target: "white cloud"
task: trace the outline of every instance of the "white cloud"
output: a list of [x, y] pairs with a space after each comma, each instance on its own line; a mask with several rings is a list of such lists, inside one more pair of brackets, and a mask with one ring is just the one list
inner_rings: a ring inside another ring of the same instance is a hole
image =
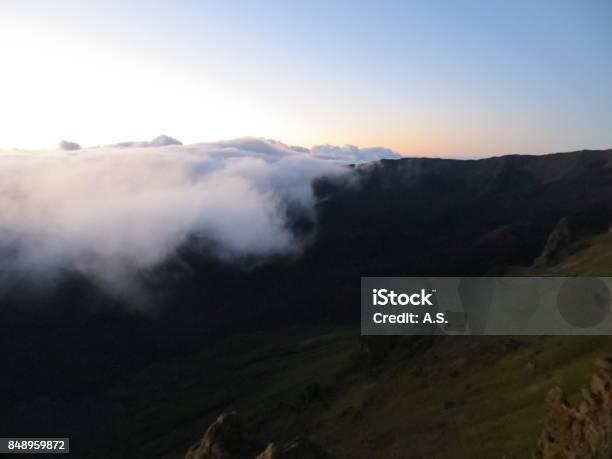
[[288, 205], [313, 214], [312, 180], [323, 175], [340, 177], [348, 171], [344, 164], [394, 155], [388, 150], [351, 147], [317, 147], [311, 150], [288, 146], [280, 142], [253, 138], [184, 146], [168, 136], [149, 142], [117, 146], [49, 151], [0, 151], [0, 268], [33, 274], [50, 272], [59, 269], [76, 270], [120, 291], [136, 272], [154, 267], [166, 259], [191, 236], [201, 236], [212, 243], [216, 256], [226, 260], [247, 256], [265, 257], [270, 255], [299, 253], [301, 243], [286, 225], [286, 210]]
[[321, 145], [313, 147], [311, 151], [312, 155], [318, 158], [352, 162], [363, 162], [374, 161], [384, 159], [397, 159], [401, 156], [392, 150], [380, 147], [361, 148], [351, 145], [346, 145], [342, 147], [330, 145]]
[[184, 145], [180, 141], [172, 137], [165, 135], [161, 135], [150, 141], [127, 141], [114, 144], [107, 146], [113, 148], [123, 148], [146, 147], [157, 147], [173, 145]]

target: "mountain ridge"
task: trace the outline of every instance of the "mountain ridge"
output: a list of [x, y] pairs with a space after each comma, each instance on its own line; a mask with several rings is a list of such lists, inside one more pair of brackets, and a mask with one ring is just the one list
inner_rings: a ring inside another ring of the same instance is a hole
[[[508, 156], [474, 160], [406, 158], [352, 166], [351, 180], [343, 183], [321, 177], [313, 183], [316, 201], [314, 217], [299, 215], [292, 217], [308, 241], [299, 257], [278, 257], [245, 264], [223, 264], [207, 252], [207, 241], [190, 241], [162, 266], [141, 276], [158, 303], [154, 314], [146, 315], [133, 311], [86, 279], [69, 275], [50, 290], [38, 290], [27, 282], [2, 291], [0, 354], [8, 377], [0, 381], [4, 414], [0, 419], [0, 428], [7, 433], [73, 434], [76, 442], [100, 428], [85, 415], [90, 398], [97, 401], [100, 394], [152, 366], [199, 353], [228, 336], [285, 330], [295, 327], [303, 329], [331, 326], [355, 327], [359, 318], [359, 280], [361, 276], [464, 276], [507, 273], [528, 268], [541, 255], [552, 232], [562, 219], [569, 218], [577, 240], [589, 240], [606, 232], [612, 220], [612, 149], [537, 156]], [[50, 426], [47, 420], [58, 410], [67, 413], [62, 421]], [[103, 411], [108, 419], [114, 419], [115, 398]]]

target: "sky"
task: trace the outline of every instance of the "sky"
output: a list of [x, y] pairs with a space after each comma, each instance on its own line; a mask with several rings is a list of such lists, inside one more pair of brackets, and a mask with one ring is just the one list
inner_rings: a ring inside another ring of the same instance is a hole
[[100, 145], [129, 140], [148, 140], [165, 133], [188, 143], [254, 136], [280, 140], [290, 145], [350, 144], [362, 147], [383, 146], [407, 155], [472, 157], [514, 153], [541, 153], [612, 147], [612, 2], [606, 0], [558, 1], [302, 1], [73, 1], [0, 0], [0, 148], [53, 148], [62, 138], [86, 145]]

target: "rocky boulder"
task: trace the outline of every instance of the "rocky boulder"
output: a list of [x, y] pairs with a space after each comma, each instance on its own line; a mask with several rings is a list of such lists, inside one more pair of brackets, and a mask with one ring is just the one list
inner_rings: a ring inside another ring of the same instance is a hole
[[299, 438], [295, 440], [282, 445], [277, 445], [274, 443], [269, 444], [265, 450], [254, 459], [324, 459], [328, 457], [320, 447], [310, 440], [302, 438]]
[[287, 443], [280, 444], [272, 443], [266, 445], [248, 436], [244, 424], [241, 419], [235, 412], [220, 415], [217, 419], [207, 430], [201, 441], [192, 446], [186, 454], [185, 459], [324, 459], [328, 457], [322, 449], [312, 441], [305, 438], [299, 438]]
[[577, 405], [573, 406], [568, 402], [561, 388], [554, 388], [547, 395], [546, 402], [549, 412], [548, 420], [538, 441], [534, 459], [602, 459], [611, 457], [612, 449], [612, 359], [608, 358], [597, 362], [595, 371], [588, 386], [584, 387], [582, 391], [582, 400]]
[[560, 256], [575, 240], [574, 233], [571, 228], [569, 217], [563, 217], [556, 225], [555, 227], [548, 237], [545, 245], [541, 253], [534, 263], [534, 266], [544, 266], [553, 264], [558, 260]]
[[207, 430], [201, 441], [192, 446], [185, 456], [185, 459], [250, 459], [256, 456], [258, 452], [262, 450], [264, 445], [254, 440], [247, 437], [242, 419], [234, 412], [219, 415], [217, 419]]

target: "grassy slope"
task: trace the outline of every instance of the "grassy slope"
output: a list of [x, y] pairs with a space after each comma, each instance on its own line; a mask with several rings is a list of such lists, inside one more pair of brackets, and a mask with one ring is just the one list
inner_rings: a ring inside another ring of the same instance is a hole
[[[298, 435], [309, 435], [339, 458], [528, 458], [544, 420], [543, 400], [545, 394], [553, 385], [560, 385], [570, 394], [576, 394], [589, 375], [594, 358], [612, 354], [612, 339], [607, 337], [498, 338], [478, 337], [442, 338], [428, 351], [412, 355], [406, 347], [399, 347], [379, 368], [367, 369], [356, 365], [355, 355], [358, 348], [358, 331], [336, 328], [311, 330], [288, 330], [274, 334], [262, 333], [228, 339], [214, 350], [155, 365], [121, 388], [128, 409], [118, 427], [118, 442], [124, 446], [124, 457], [180, 458], [220, 412], [233, 408], [242, 413], [253, 430], [265, 440], [283, 440]], [[612, 271], [612, 234], [598, 237], [555, 267], [524, 272], [536, 275], [607, 275]], [[300, 401], [300, 396], [313, 382], [323, 387], [321, 396], [309, 402]], [[112, 456], [120, 457], [118, 450]]]

